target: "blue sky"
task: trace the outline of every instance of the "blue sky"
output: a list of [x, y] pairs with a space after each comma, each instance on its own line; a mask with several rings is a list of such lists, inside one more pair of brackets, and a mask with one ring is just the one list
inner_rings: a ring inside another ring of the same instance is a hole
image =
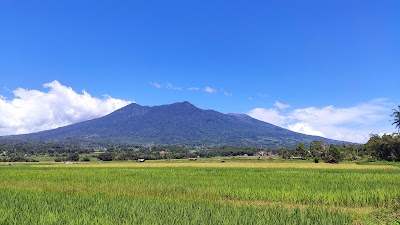
[[[400, 1], [388, 1], [218, 1], [19, 1], [5, 0], [0, 2], [0, 93], [2, 97], [0, 116], [17, 114], [9, 110], [20, 110], [20, 114], [30, 114], [14, 101], [25, 99], [15, 93], [20, 88], [48, 94], [60, 87], [71, 87], [80, 97], [83, 89], [95, 99], [104, 100], [104, 93], [121, 102], [103, 111], [105, 113], [130, 101], [145, 105], [158, 105], [188, 100], [200, 108], [209, 108], [226, 113], [230, 112], [247, 113], [259, 119], [297, 131], [362, 142], [371, 133], [394, 132], [394, 127], [389, 123], [391, 110], [400, 104], [398, 86], [400, 79]], [[66, 124], [102, 114], [91, 114], [78, 119], [42, 126], [26, 128], [23, 122], [26, 118], [18, 117], [20, 133]], [[7, 127], [3, 134], [16, 133], [16, 128], [0, 121], [0, 127]], [[59, 105], [46, 105], [52, 116]], [[80, 112], [78, 106], [71, 111]]]

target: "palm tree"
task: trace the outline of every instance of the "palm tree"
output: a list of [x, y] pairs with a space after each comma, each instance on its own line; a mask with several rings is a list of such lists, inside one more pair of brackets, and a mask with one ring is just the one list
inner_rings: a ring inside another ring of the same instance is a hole
[[393, 114], [391, 116], [395, 117], [394, 118], [392, 125], [396, 125], [397, 130], [398, 128], [398, 132], [400, 135], [400, 106], [399, 104], [398, 109], [399, 110], [393, 109]]

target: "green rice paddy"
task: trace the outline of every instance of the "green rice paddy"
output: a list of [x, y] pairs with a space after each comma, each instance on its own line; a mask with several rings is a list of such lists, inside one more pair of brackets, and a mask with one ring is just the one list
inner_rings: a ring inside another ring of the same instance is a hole
[[396, 165], [378, 165], [291, 163], [242, 163], [192, 162], [175, 161], [159, 163], [148, 162], [144, 163], [131, 162], [117, 163], [95, 163], [66, 165], [53, 163], [14, 164], [10, 166], [4, 163], [0, 165], [0, 224], [400, 224], [400, 167]]

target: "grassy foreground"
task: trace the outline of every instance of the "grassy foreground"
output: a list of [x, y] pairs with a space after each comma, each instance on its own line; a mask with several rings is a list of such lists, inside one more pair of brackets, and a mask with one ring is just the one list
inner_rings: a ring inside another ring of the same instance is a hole
[[197, 162], [174, 161], [170, 162], [151, 162], [95, 163], [66, 165], [53, 163], [41, 164], [0, 164], [0, 224], [400, 224], [400, 167], [396, 165], [369, 165], [341, 164], [337, 165], [306, 163], [279, 163], [233, 162], [221, 163], [210, 161]]

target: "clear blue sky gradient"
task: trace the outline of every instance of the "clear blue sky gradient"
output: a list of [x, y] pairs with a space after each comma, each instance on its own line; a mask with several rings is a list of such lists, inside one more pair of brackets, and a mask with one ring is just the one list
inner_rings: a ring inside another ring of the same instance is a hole
[[[210, 108], [223, 112], [245, 112], [256, 107], [271, 108], [276, 100], [290, 104], [293, 108], [334, 106], [345, 107], [377, 98], [387, 98], [396, 103], [400, 102], [399, 86], [400, 80], [400, 0], [370, 1], [366, 0], [304, 1], [105, 1], [25, 1], [3, 0], [0, 4], [0, 95], [13, 98], [12, 90], [21, 87], [29, 89], [42, 89], [43, 84], [56, 80], [79, 91], [84, 89], [95, 97], [105, 94], [146, 105], [157, 105], [187, 100], [202, 108]], [[200, 91], [196, 92], [154, 88], [149, 82], [169, 83], [182, 88], [198, 87], [203, 88], [207, 86], [217, 89], [216, 93], [210, 94]], [[223, 90], [233, 95], [224, 96]]]

